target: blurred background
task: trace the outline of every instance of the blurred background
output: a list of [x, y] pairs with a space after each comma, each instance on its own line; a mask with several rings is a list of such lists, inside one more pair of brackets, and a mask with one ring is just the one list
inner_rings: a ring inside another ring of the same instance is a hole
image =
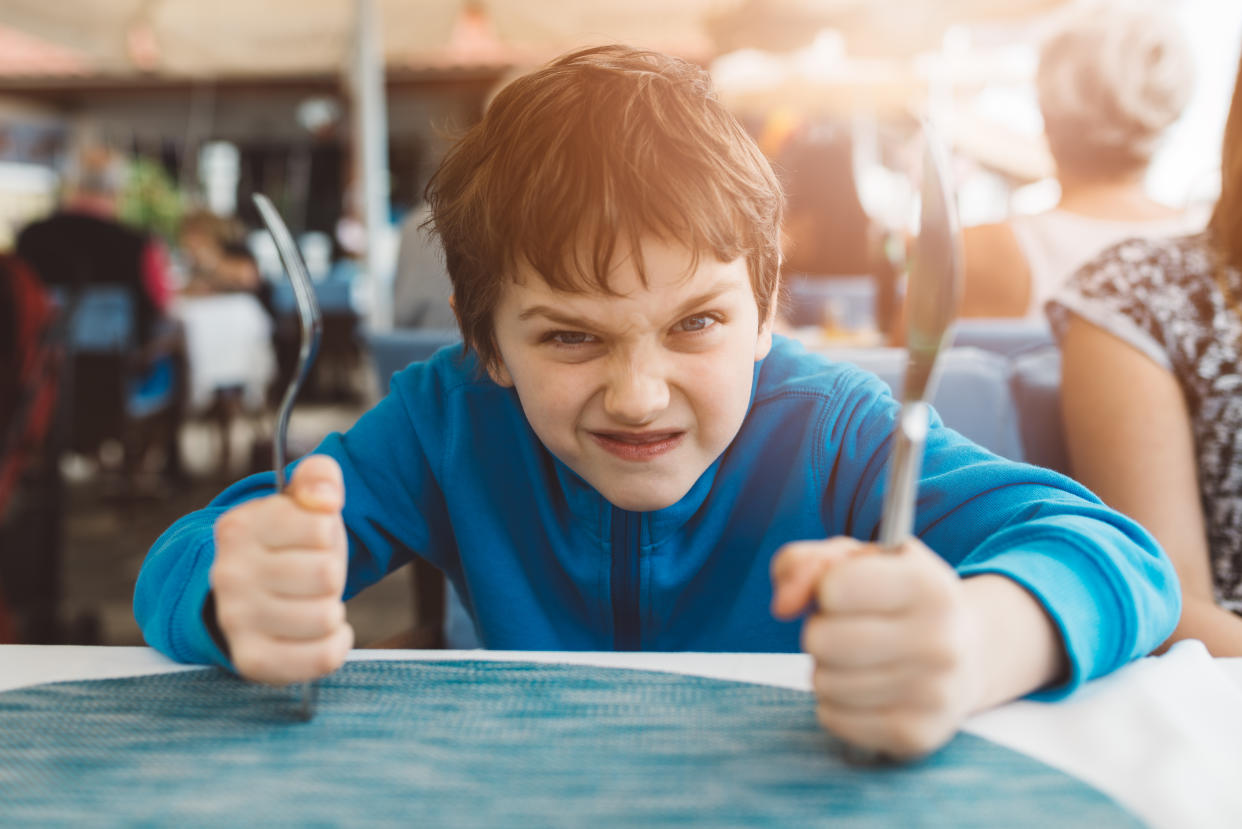
[[[1073, 60], [1061, 80], [1042, 44], [1083, 9], [1063, 0], [582, 0], [56, 0], [5, 0], [0, 6], [0, 250], [6, 282], [0, 286], [0, 441], [0, 641], [141, 644], [128, 604], [138, 566], [157, 533], [245, 473], [271, 468], [273, 416], [296, 359], [299, 331], [292, 290], [250, 200], [259, 191], [273, 200], [299, 242], [325, 313], [324, 345], [292, 423], [290, 455], [308, 452], [327, 431], [345, 428], [382, 393], [393, 366], [383, 350], [393, 330], [427, 350], [456, 337], [436, 241], [422, 232], [422, 189], [455, 136], [479, 118], [493, 90], [516, 75], [576, 46], [622, 41], [679, 55], [709, 69], [720, 94], [771, 159], [790, 196], [782, 328], [818, 346], [879, 347], [898, 338], [905, 244], [917, 215], [917, 124], [929, 118], [951, 150], [961, 222], [984, 229], [1048, 212], [1101, 188], [1078, 150], [1095, 140], [1129, 160], [1109, 194], [1146, 200], [1144, 217], [1193, 228], [1219, 192], [1221, 133], [1242, 41], [1242, 3], [1226, 0], [1110, 3], [1096, 15], [1104, 46], [1067, 46]], [[350, 607], [361, 644], [410, 625], [409, 580], [393, 577]], [[1015, 304], [968, 296], [974, 316], [1029, 317], [1037, 290]], [[1153, 9], [1169, 25], [1121, 24], [1126, 10]], [[1180, 64], [1170, 34], [1190, 44]]]

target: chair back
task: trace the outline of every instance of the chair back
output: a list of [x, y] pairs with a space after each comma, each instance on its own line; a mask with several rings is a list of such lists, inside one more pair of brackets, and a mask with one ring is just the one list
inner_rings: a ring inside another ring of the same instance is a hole
[[[1009, 362], [1002, 356], [974, 348], [952, 348], [942, 353], [938, 366], [931, 403], [946, 425], [994, 453], [1013, 460], [1024, 460], [1017, 415], [1009, 383]], [[906, 366], [906, 352], [903, 348], [844, 348], [824, 349], [820, 353], [832, 360], [852, 363], [877, 375], [889, 385], [895, 396], [900, 397]]]
[[954, 327], [953, 345], [959, 347], [973, 347], [1010, 357], [1053, 345], [1055, 341], [1048, 323], [1042, 319], [1031, 320], [1019, 318], [968, 318], [958, 320]]
[[798, 274], [787, 279], [786, 315], [791, 325], [798, 326], [816, 326], [828, 323], [845, 330], [863, 330], [877, 328], [877, 289], [874, 278], [869, 275], [827, 275], [821, 276]]
[[69, 413], [69, 448], [79, 452], [91, 453], [105, 440], [120, 439], [129, 425], [139, 420], [168, 412], [175, 403], [175, 368], [171, 357], [163, 356], [146, 368], [140, 365], [136, 310], [131, 292], [121, 286], [102, 284], [84, 286], [76, 290], [54, 289], [53, 294], [67, 316], [64, 335], [68, 358], [61, 398]]
[[342, 268], [340, 277], [330, 277], [320, 282], [315, 285], [315, 294], [323, 314], [341, 314], [357, 316], [354, 297], [356, 278], [347, 271]]
[[67, 335], [69, 348], [76, 354], [89, 353], [112, 353], [125, 351], [134, 347], [137, 339], [134, 302], [130, 293], [124, 286], [110, 285], [96, 285], [85, 287], [71, 294], [57, 288], [54, 293], [59, 303], [69, 311]]
[[1024, 455], [1028, 462], [1071, 475], [1070, 462], [1065, 440], [1060, 401], [1061, 365], [1061, 353], [1056, 346], [1048, 346], [1014, 358], [1011, 371], [1011, 390], [1019, 415], [1019, 425]]
[[[420, 612], [416, 624], [416, 631], [438, 626], [445, 647], [452, 649], [473, 649], [481, 646], [472, 620], [455, 588], [430, 565], [416, 561], [413, 576], [416, 607], [431, 608], [433, 613], [442, 606], [444, 611], [432, 620]], [[386, 392], [390, 385], [392, 376], [412, 363], [428, 359], [441, 348], [461, 342], [460, 332], [456, 329], [394, 329], [387, 331], [370, 331], [365, 338], [380, 389]]]
[[387, 391], [393, 375], [411, 363], [426, 360], [442, 347], [453, 345], [461, 341], [462, 337], [458, 329], [393, 329], [388, 331], [371, 331], [366, 334], [365, 338], [372, 360], [380, 389]]

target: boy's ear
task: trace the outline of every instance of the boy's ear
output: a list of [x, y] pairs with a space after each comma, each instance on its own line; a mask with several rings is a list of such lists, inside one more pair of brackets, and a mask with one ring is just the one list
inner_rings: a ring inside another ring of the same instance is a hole
[[[502, 387], [513, 387], [514, 383], [511, 376], [498, 355], [486, 365], [486, 372], [492, 380]], [[449, 296], [449, 303], [458, 321], [459, 330], [461, 327], [461, 322], [456, 305], [456, 298], [454, 293]], [[495, 346], [493, 341], [493, 350]]]
[[490, 378], [500, 386], [510, 388], [515, 386], [511, 376], [501, 360], [498, 356], [489, 363], [486, 370]]
[[773, 342], [773, 333], [777, 308], [777, 303], [774, 296], [768, 312], [760, 324], [755, 353], [755, 363], [763, 359], [770, 353]]

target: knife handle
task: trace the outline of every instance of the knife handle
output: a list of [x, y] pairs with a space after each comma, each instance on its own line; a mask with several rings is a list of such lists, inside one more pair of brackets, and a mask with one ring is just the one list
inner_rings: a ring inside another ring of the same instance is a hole
[[927, 403], [917, 400], [904, 403], [895, 429], [879, 535], [879, 543], [885, 550], [895, 550], [912, 534], [914, 523], [914, 507], [925, 441], [929, 427], [929, 408]]

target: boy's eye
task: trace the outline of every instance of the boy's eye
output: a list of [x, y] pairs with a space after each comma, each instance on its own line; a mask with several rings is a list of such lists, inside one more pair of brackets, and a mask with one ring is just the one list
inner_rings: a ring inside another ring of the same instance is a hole
[[576, 331], [553, 331], [546, 334], [543, 339], [547, 342], [552, 342], [559, 345], [573, 346], [590, 344], [595, 341], [595, 337], [584, 332]]
[[680, 331], [692, 333], [703, 331], [717, 324], [719, 321], [716, 316], [709, 314], [697, 314], [686, 318], [678, 323], [675, 327]]

